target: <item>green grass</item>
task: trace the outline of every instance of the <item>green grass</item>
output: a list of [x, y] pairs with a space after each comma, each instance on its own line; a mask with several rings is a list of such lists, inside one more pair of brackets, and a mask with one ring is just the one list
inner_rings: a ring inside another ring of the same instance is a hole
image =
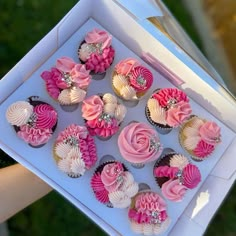
[[[45, 0], [0, 0], [0, 79], [10, 69], [60, 20], [77, 1], [77, 0], [64, 1], [64, 0], [51, 1]], [[65, 236], [81, 235], [79, 236], [105, 235], [102, 231], [66, 200], [54, 191], [36, 202], [10, 219], [8, 222], [10, 232], [10, 236], [46, 236], [50, 235]], [[236, 190], [234, 187], [231, 192], [214, 218], [206, 233], [209, 236], [218, 235], [231, 236], [236, 235], [236, 199]], [[168, 5], [175, 16], [181, 23], [187, 32], [200, 48], [202, 48], [200, 40], [193, 26], [191, 19], [179, 1], [165, 0], [166, 4]], [[7, 156], [0, 150], [0, 158], [7, 160]]]

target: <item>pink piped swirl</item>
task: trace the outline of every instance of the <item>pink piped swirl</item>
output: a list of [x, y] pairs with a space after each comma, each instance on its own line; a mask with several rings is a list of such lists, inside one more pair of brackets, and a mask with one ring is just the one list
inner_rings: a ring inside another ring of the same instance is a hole
[[189, 118], [192, 112], [192, 111], [191, 107], [189, 103], [184, 101], [181, 101], [179, 102], [169, 109], [167, 110], [166, 115], [166, 120], [169, 126], [174, 127], [176, 127], [180, 126], [183, 122]]
[[212, 145], [207, 143], [202, 140], [199, 142], [198, 143], [196, 147], [193, 151], [193, 152], [195, 156], [200, 158], [204, 158], [208, 156], [213, 153], [213, 152], [215, 149], [215, 145]]
[[189, 102], [189, 100], [186, 94], [182, 91], [176, 88], [163, 88], [165, 89], [161, 89], [151, 96], [154, 98], [159, 102], [160, 106], [164, 107], [164, 108], [168, 107], [169, 103], [169, 101], [173, 99], [178, 103], [182, 101], [187, 102]]
[[120, 183], [117, 181], [118, 177], [120, 177], [123, 175], [124, 171], [122, 164], [119, 162], [115, 162], [117, 163], [113, 163], [105, 165], [101, 174], [101, 179], [104, 185], [105, 189], [107, 189], [109, 192], [117, 190], [121, 182]]
[[33, 146], [38, 146], [47, 143], [50, 138], [51, 138], [52, 134], [52, 130], [50, 129], [42, 129], [31, 127], [28, 125], [23, 125], [20, 127], [20, 131], [17, 132], [17, 135], [21, 138], [27, 143], [28, 143]]
[[126, 58], [128, 59], [121, 60], [115, 67], [115, 71], [119, 74], [127, 76], [131, 74], [131, 73], [135, 67], [140, 66], [140, 64], [136, 59], [130, 58]]
[[52, 106], [51, 106], [47, 104], [41, 104], [34, 107], [34, 113], [35, 113], [37, 118], [36, 121], [36, 128], [43, 129], [50, 129], [54, 127], [56, 125], [57, 121], [57, 113]]
[[97, 118], [101, 115], [103, 110], [104, 104], [102, 100], [99, 96], [95, 95], [93, 95], [83, 101], [82, 106], [82, 117], [87, 120], [93, 120]]
[[84, 161], [86, 169], [89, 169], [94, 166], [97, 160], [97, 152], [95, 143], [93, 138], [90, 136], [86, 127], [77, 125], [75, 124], [71, 124], [64, 130], [60, 132], [56, 140], [55, 145], [57, 145], [60, 143], [64, 143], [68, 140], [72, 138], [72, 139], [77, 140], [77, 144], [82, 155], [81, 158]]
[[156, 167], [154, 170], [154, 175], [157, 177], [163, 177], [176, 178], [177, 174], [179, 170], [180, 169], [176, 167], [162, 166], [158, 166], [160, 167]]
[[89, 85], [91, 81], [90, 71], [86, 69], [85, 65], [75, 63], [71, 58], [67, 57], [62, 57], [56, 60], [56, 67], [52, 67], [50, 71], [43, 71], [41, 75], [42, 79], [46, 82], [46, 89], [51, 97], [57, 101], [62, 92], [66, 92], [66, 98], [65, 94], [59, 98], [64, 100], [59, 102], [63, 104], [73, 103], [74, 96], [79, 96], [79, 92], [78, 89], [86, 90]]
[[201, 179], [201, 175], [199, 170], [196, 166], [192, 164], [188, 164], [185, 168], [184, 166], [182, 177], [183, 175], [183, 186], [184, 184], [187, 188], [192, 189], [196, 187], [200, 183]]
[[199, 130], [199, 134], [203, 141], [211, 145], [215, 145], [220, 142], [221, 130], [221, 129], [215, 122], [207, 121], [201, 126]]
[[106, 71], [109, 68], [113, 61], [115, 53], [115, 50], [111, 47], [103, 49], [103, 50], [101, 54], [96, 53], [92, 53], [86, 62], [85, 61], [86, 69], [89, 70], [93, 71], [96, 73], [102, 73]]
[[157, 132], [148, 125], [144, 123], [134, 122], [124, 128], [121, 132], [118, 138], [118, 145], [120, 152], [123, 157], [123, 158], [132, 163], [136, 163], [136, 164], [140, 163], [144, 163], [156, 160], [160, 155], [162, 151], [162, 146], [159, 139]]
[[88, 32], [85, 38], [86, 43], [91, 44], [97, 44], [101, 43], [102, 45], [101, 49], [102, 48], [103, 49], [107, 48], [111, 46], [112, 36], [105, 31], [100, 29], [99, 29], [96, 28], [89, 32]]
[[146, 68], [142, 66], [137, 66], [139, 67], [135, 67], [131, 72], [130, 79], [130, 83], [134, 88], [137, 92], [144, 92], [148, 90], [152, 85], [153, 81], [153, 76], [151, 72], [151, 71]]
[[163, 196], [172, 201], [178, 202], [182, 200], [187, 190], [187, 187], [179, 184], [179, 180], [177, 179], [174, 180], [170, 179], [163, 184], [161, 189], [162, 191]]
[[106, 120], [100, 120], [100, 118], [96, 118], [92, 120], [88, 120], [86, 123], [88, 129], [91, 135], [99, 136], [102, 137], [106, 138], [111, 136], [115, 134], [119, 129], [119, 125], [116, 119], [113, 116], [108, 123]]

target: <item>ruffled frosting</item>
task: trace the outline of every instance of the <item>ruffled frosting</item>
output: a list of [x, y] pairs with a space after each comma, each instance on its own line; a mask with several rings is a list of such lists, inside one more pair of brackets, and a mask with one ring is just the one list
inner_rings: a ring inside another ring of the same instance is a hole
[[56, 67], [52, 67], [50, 71], [44, 71], [41, 75], [42, 79], [46, 82], [46, 88], [48, 92], [51, 97], [57, 100], [64, 105], [68, 105], [77, 103], [81, 102], [84, 98], [86, 94], [86, 90], [89, 85], [91, 81], [90, 71], [86, 67], [86, 66], [81, 64], [77, 64], [70, 58], [66, 57], [62, 57], [56, 60]]
[[138, 190], [138, 185], [135, 181], [131, 173], [127, 171], [124, 171], [123, 165], [119, 162], [112, 162], [114, 163], [109, 163], [104, 166], [102, 172], [94, 174], [91, 180], [91, 186], [98, 201], [108, 205], [112, 204], [112, 207], [119, 208], [125, 208], [129, 206], [131, 202], [132, 197], [137, 194]]
[[174, 180], [170, 179], [163, 184], [161, 189], [162, 191], [163, 196], [172, 201], [173, 201], [177, 202], [182, 200], [187, 190], [187, 187], [179, 184], [179, 180], [177, 179]]
[[160, 155], [162, 151], [162, 146], [159, 139], [157, 132], [145, 123], [140, 123], [136, 122], [138, 123], [132, 123], [125, 127], [121, 132], [118, 138], [118, 145], [121, 155], [128, 161], [132, 163], [144, 163], [152, 161], [158, 158]]
[[6, 118], [8, 122], [12, 125], [20, 126], [26, 124], [28, 121], [33, 112], [34, 107], [30, 104], [27, 102], [23, 101], [19, 101], [14, 103], [9, 106], [6, 112]]
[[154, 175], [157, 177], [161, 177], [176, 178], [177, 176], [178, 171], [179, 173], [179, 168], [175, 167], [163, 166], [158, 166], [160, 167], [156, 167], [154, 170]]
[[199, 130], [199, 134], [202, 140], [207, 143], [210, 144], [215, 145], [215, 144], [220, 142], [221, 131], [220, 127], [214, 122], [208, 121], [201, 126]]
[[28, 125], [23, 125], [21, 126], [20, 127], [20, 131], [17, 132], [17, 135], [21, 138], [27, 143], [28, 143], [33, 146], [38, 146], [47, 143], [50, 138], [51, 138], [52, 134], [52, 130], [50, 129], [42, 129], [31, 127]]
[[137, 59], [131, 58], [126, 58], [128, 59], [121, 60], [115, 67], [115, 71], [119, 74], [126, 76], [128, 76], [134, 68], [140, 65], [140, 64]]
[[94, 95], [84, 100], [82, 106], [82, 117], [86, 120], [86, 124], [91, 134], [103, 137], [108, 137], [114, 135], [118, 131], [120, 123], [122, 122], [125, 117], [127, 111], [125, 107], [121, 104], [117, 100], [114, 95], [107, 93], [102, 96]]
[[57, 113], [53, 108], [53, 107], [47, 104], [41, 104], [34, 107], [34, 112], [36, 116], [36, 127], [42, 129], [50, 129], [54, 127], [56, 125], [57, 121]]
[[[91, 168], [95, 164], [97, 160], [97, 156], [96, 147], [93, 138], [89, 134], [86, 127], [76, 125], [72, 124], [59, 134], [56, 140], [55, 145], [55, 153], [60, 159], [58, 162], [59, 169], [71, 176], [77, 177], [83, 175], [85, 171]], [[69, 165], [69, 172], [66, 170]], [[67, 167], [64, 169], [62, 168]]]

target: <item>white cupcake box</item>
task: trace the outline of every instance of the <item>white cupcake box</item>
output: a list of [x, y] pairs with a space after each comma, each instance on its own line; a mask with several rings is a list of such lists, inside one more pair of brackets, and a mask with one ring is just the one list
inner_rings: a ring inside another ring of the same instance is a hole
[[[58, 133], [71, 123], [83, 125], [83, 120], [81, 116], [81, 106], [73, 112], [64, 112], [57, 103], [50, 98], [45, 90], [44, 82], [39, 75], [45, 70], [49, 70], [55, 63], [56, 59], [62, 56], [67, 56], [77, 61], [77, 50], [86, 33], [96, 27], [103, 28], [113, 35], [113, 40], [112, 44], [116, 51], [115, 59], [112, 66], [107, 71], [105, 79], [100, 81], [93, 80], [88, 90], [88, 96], [99, 93], [112, 92], [111, 83], [112, 70], [117, 62], [128, 57], [134, 57], [142, 61], [153, 72], [155, 79], [153, 86], [136, 107], [130, 108], [121, 128], [133, 120], [148, 123], [144, 114], [144, 108], [148, 98], [153, 90], [164, 87], [178, 87], [188, 94], [193, 109], [193, 113], [216, 122], [222, 128], [222, 142], [211, 157], [200, 163], [196, 163], [202, 174], [202, 181], [197, 188], [188, 192], [183, 202], [179, 203], [172, 203], [167, 201], [169, 214], [172, 220], [170, 228], [162, 235], [202, 235], [214, 214], [234, 182], [236, 175], [236, 160], [233, 154], [236, 152], [236, 106], [235, 99], [180, 47], [159, 30], [153, 23], [162, 18], [168, 21], [170, 26], [173, 21], [163, 4], [156, 5], [160, 1], [136, 0], [131, 1], [121, 0], [80, 0], [54, 28], [8, 72], [0, 82], [0, 147], [17, 161], [36, 174], [65, 197], [110, 235], [135, 235], [130, 229], [126, 210], [114, 209], [107, 208], [96, 200], [89, 186], [90, 178], [96, 166], [82, 177], [78, 179], [72, 179], [59, 171], [52, 157], [52, 146]], [[59, 116], [58, 126], [51, 140], [43, 148], [33, 149], [16, 136], [14, 130], [6, 121], [5, 114], [7, 107], [12, 103], [19, 100], [23, 100], [32, 95], [39, 96], [57, 109]], [[137, 181], [148, 183], [152, 190], [161, 193], [155, 183], [152, 173], [153, 163], [149, 163], [142, 169], [138, 169], [128, 166]], [[97, 145], [99, 158], [109, 153], [122, 161], [117, 145], [117, 134], [107, 141], [95, 140]], [[159, 135], [164, 146], [185, 154], [178, 142], [178, 128], [167, 135]], [[185, 35], [181, 36], [181, 30], [171, 34], [186, 41]], [[218, 75], [210, 68], [215, 79], [221, 81]], [[208, 62], [204, 58], [201, 62]], [[191, 56], [199, 56], [198, 53]], [[115, 217], [110, 217], [111, 213]]]

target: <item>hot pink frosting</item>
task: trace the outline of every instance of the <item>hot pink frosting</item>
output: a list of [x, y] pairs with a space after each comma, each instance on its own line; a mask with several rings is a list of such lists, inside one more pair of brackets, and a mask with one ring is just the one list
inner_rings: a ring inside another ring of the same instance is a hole
[[173, 201], [177, 202], [182, 200], [184, 196], [186, 191], [187, 191], [187, 187], [179, 184], [179, 180], [177, 179], [173, 180], [171, 179], [169, 180], [163, 184], [161, 190], [162, 190], [163, 196], [172, 201]]
[[214, 145], [216, 145], [219, 141], [220, 143], [221, 130], [220, 128], [215, 122], [207, 121], [200, 127], [199, 132], [200, 137], [201, 135], [202, 140], [209, 144]]
[[208, 156], [214, 151], [215, 147], [215, 145], [209, 144], [205, 142], [202, 139], [197, 145], [195, 149], [194, 148], [193, 152], [196, 157], [203, 158]]
[[129, 209], [128, 216], [130, 219], [140, 224], [143, 223], [150, 223], [151, 221], [151, 216], [146, 214], [147, 213], [138, 212], [134, 209], [130, 208], [132, 209]]
[[128, 59], [125, 59], [119, 62], [115, 67], [115, 71], [119, 74], [123, 75], [128, 76], [134, 68], [140, 65], [140, 64], [136, 59], [130, 58], [126, 58]]
[[111, 46], [112, 36], [105, 31], [96, 28], [89, 32], [88, 32], [85, 38], [86, 43], [93, 44], [103, 43], [102, 44], [102, 49], [104, 49]]
[[183, 170], [183, 185], [184, 185], [188, 188], [192, 189], [196, 187], [198, 187], [197, 186], [201, 180], [201, 175], [199, 170], [196, 166], [192, 164], [188, 164]]
[[121, 155], [128, 161], [132, 163], [143, 163], [155, 160], [156, 159], [160, 156], [162, 150], [162, 146], [160, 145], [160, 141], [157, 132], [148, 125], [144, 123], [142, 123], [134, 122], [125, 127], [121, 132], [118, 138], [118, 145]]
[[96, 53], [92, 53], [87, 61], [85, 63], [87, 71], [88, 70], [94, 71], [96, 73], [101, 73], [105, 72], [107, 68], [109, 68], [112, 63], [114, 58], [115, 51], [110, 45], [110, 47], [103, 49], [103, 50], [100, 54]]
[[153, 80], [153, 76], [151, 72], [151, 71], [146, 68], [142, 66], [138, 66], [132, 69], [134, 70], [131, 71], [130, 82], [131, 86], [134, 87], [137, 92], [142, 92], [146, 91], [152, 86]]
[[109, 137], [113, 135], [119, 130], [119, 126], [117, 121], [115, 118], [111, 118], [109, 122], [106, 121], [106, 120], [98, 118], [93, 119], [95, 120], [88, 120], [86, 123], [86, 124], [91, 135], [95, 135], [106, 138], [107, 137]]
[[31, 144], [33, 146], [39, 146], [39, 145], [47, 143], [50, 138], [52, 134], [52, 130], [50, 129], [42, 129], [30, 127], [29, 125], [23, 125], [20, 127], [20, 131], [17, 132], [17, 135], [21, 138], [27, 143]]
[[50, 129], [54, 127], [57, 121], [57, 113], [53, 108], [53, 107], [47, 104], [41, 104], [34, 107], [34, 113], [35, 113], [37, 118], [36, 121], [36, 128], [43, 129]]
[[109, 195], [108, 195], [109, 193], [105, 188], [103, 183], [101, 179], [101, 174], [99, 173], [95, 173], [92, 177], [90, 183], [95, 195], [96, 199], [102, 203], [106, 203], [105, 204], [109, 202]]
[[160, 90], [151, 96], [156, 99], [157, 99], [158, 103], [159, 101], [160, 106], [164, 107], [168, 107], [170, 101], [174, 99], [176, 102], [177, 103], [181, 101], [188, 102], [189, 102], [189, 99], [188, 99], [186, 94], [182, 91], [176, 88], [165, 88]]
[[60, 71], [58, 69], [54, 68], [52, 68], [51, 71], [44, 71], [41, 75], [42, 79], [46, 82], [46, 88], [49, 94], [52, 98], [57, 99], [60, 93], [60, 89], [63, 89], [68, 87], [68, 86], [65, 82], [60, 79], [62, 79], [62, 75]]
[[56, 68], [61, 71], [64, 72], [68, 72], [68, 73], [73, 69], [76, 64], [71, 58], [67, 57], [62, 57], [58, 59], [57, 58], [56, 64]]
[[185, 120], [189, 118], [192, 112], [192, 110], [189, 103], [184, 101], [181, 101], [179, 102], [169, 109], [167, 110], [166, 115], [166, 120], [169, 126], [174, 127], [176, 127], [182, 124]]
[[154, 175], [157, 177], [163, 177], [176, 178], [177, 174], [179, 170], [180, 169], [176, 167], [162, 166], [158, 166], [160, 167], [156, 167], [154, 170]]
[[103, 169], [102, 173], [101, 174], [101, 179], [105, 187], [109, 192], [117, 190], [120, 185], [121, 183], [123, 183], [118, 181], [118, 177], [122, 176], [124, 172], [124, 170], [122, 165], [120, 162], [116, 162], [114, 163], [106, 164]]
[[79, 146], [80, 151], [82, 155], [81, 159], [82, 158], [85, 164], [86, 168], [86, 169], [90, 169], [96, 163], [97, 159], [97, 152], [95, 143], [93, 138], [90, 136], [86, 127], [77, 125], [75, 124], [70, 124], [65, 130], [61, 131], [56, 140], [56, 144], [60, 143], [61, 142], [63, 143], [71, 139], [75, 140]]
[[135, 199], [135, 207], [137, 210], [137, 212], [141, 212], [150, 215], [153, 213], [151, 212], [158, 212], [165, 211], [166, 209], [166, 204], [164, 200], [157, 194], [153, 192], [146, 192], [148, 193], [143, 193], [138, 195]]
[[103, 110], [104, 104], [102, 100], [99, 96], [95, 95], [93, 95], [83, 101], [82, 106], [82, 117], [87, 120], [93, 120], [97, 118], [101, 115]]

